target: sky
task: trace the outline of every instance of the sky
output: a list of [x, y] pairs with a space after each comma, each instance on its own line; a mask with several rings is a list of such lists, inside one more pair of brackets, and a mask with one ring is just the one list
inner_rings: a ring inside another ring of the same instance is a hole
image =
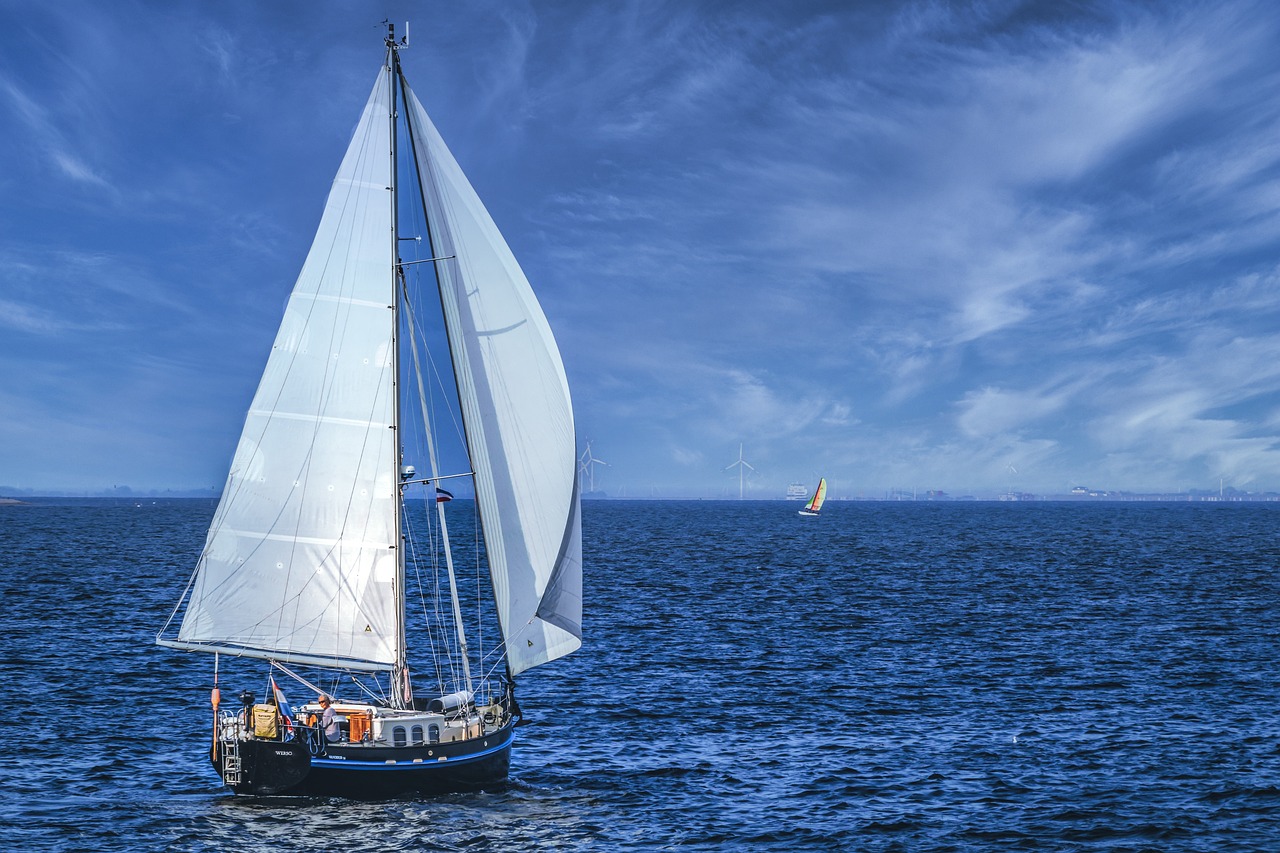
[[615, 497], [738, 497], [738, 451], [751, 466], [746, 497], [781, 498], [788, 483], [830, 479], [834, 496], [879, 497], [892, 490], [1063, 493], [1074, 487], [1155, 492], [1201, 489], [1280, 490], [1280, 5], [1264, 2], [466, 2], [0, 2], [0, 492], [220, 489], [271, 342], [340, 160], [382, 59], [382, 18], [410, 23], [405, 72], [528, 275], [558, 338], [572, 391], [580, 450], [590, 441], [596, 488]]

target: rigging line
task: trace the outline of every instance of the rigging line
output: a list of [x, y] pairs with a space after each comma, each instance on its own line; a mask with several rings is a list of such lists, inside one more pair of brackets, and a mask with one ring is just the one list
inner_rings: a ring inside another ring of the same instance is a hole
[[504, 662], [505, 658], [505, 647], [499, 643], [486, 655], [482, 659], [482, 664], [492, 661], [494, 667]]
[[[439, 551], [440, 525], [436, 523], [431, 512], [427, 511], [423, 514], [428, 524], [430, 551], [429, 555], [434, 587], [431, 600], [435, 608], [435, 620], [431, 619], [425, 607], [427, 597], [424, 593], [420, 567], [415, 563], [415, 575], [418, 579], [428, 637], [433, 647], [433, 661], [437, 686], [442, 694], [451, 691], [445, 690], [445, 675], [443, 664], [449, 667], [449, 682], [458, 683], [456, 664], [459, 655], [445, 627], [447, 620], [441, 610], [443, 596], [439, 581]], [[434, 495], [427, 495], [425, 506], [430, 506]], [[416, 371], [414, 375], [421, 375], [412, 361], [409, 368]], [[405, 518], [412, 518], [406, 505]], [[417, 435], [417, 441], [422, 442], [425, 436]]]
[[[433, 357], [431, 348], [426, 343], [424, 326], [419, 328], [415, 341], [421, 339], [425, 353], [425, 359], [430, 369], [430, 376], [434, 377], [436, 386], [446, 400], [450, 395], [436, 361]], [[446, 405], [445, 409], [448, 413], [454, 429], [454, 435], [464, 447], [466, 443], [465, 434], [457, 416], [457, 412]], [[403, 293], [406, 311], [411, 313], [415, 310], [411, 301], [406, 287]], [[436, 411], [433, 404], [432, 415]], [[454, 396], [458, 393], [455, 387]], [[454, 476], [468, 476], [466, 475], [450, 475]], [[474, 476], [473, 470], [470, 476]], [[433, 417], [432, 423], [436, 422]]]
[[436, 257], [418, 260], [398, 262], [398, 266], [402, 268], [406, 266], [428, 263], [439, 261], [454, 259], [456, 255], [449, 255], [451, 256]]
[[[456, 681], [457, 676], [455, 666], [457, 651], [452, 645], [451, 634], [446, 628], [448, 621], [441, 607], [443, 595], [438, 576], [438, 565], [433, 558], [435, 570], [430, 575], [430, 600], [434, 612], [427, 611], [426, 583], [419, 581], [423, 591], [424, 619], [426, 626], [426, 632], [431, 641], [433, 649], [433, 666], [436, 685], [442, 693], [450, 692], [444, 689], [446, 681]], [[446, 677], [446, 667], [449, 671]]]
[[[449, 543], [444, 509], [441, 503], [435, 502], [439, 521], [450, 586], [450, 596], [453, 606], [455, 627], [458, 635], [459, 658], [468, 692], [472, 689], [467, 644], [454, 575], [453, 559]], [[433, 476], [439, 476], [439, 466], [425, 406], [426, 395], [423, 387], [421, 365], [416, 334], [413, 329], [413, 313], [408, 309], [405, 313], [410, 329], [410, 338], [412, 358], [415, 365], [414, 375], [417, 380], [419, 399], [423, 409], [422, 415], [427, 427], [424, 431], [428, 444], [431, 470]], [[402, 277], [401, 284], [403, 290], [405, 284]]]
[[296, 673], [278, 661], [272, 659], [270, 662], [271, 666], [281, 671], [299, 683], [318, 694], [324, 692], [311, 682]]
[[435, 477], [420, 478], [402, 481], [403, 485], [424, 484], [459, 478], [473, 477], [475, 472], [467, 472], [458, 474], [442, 475]]
[[485, 672], [484, 679], [487, 683], [495, 678], [494, 674], [498, 667], [504, 663], [503, 659], [499, 658], [493, 662], [493, 665]]
[[358, 678], [354, 675], [350, 675], [351, 681], [367, 696], [377, 701], [385, 702], [387, 699], [387, 693], [383, 690], [380, 682], [375, 678], [375, 682], [376, 691], [368, 687]]
[[[432, 587], [431, 594], [427, 595], [426, 585], [422, 580], [422, 566], [416, 562], [414, 567], [419, 583], [420, 598], [423, 608], [425, 630], [434, 650], [432, 659], [437, 685], [442, 693], [450, 692], [444, 689], [445, 679], [444, 664], [451, 668], [450, 679], [456, 680], [456, 673], [452, 671], [453, 662], [456, 658], [456, 650], [451, 649], [449, 633], [445, 628], [447, 621], [441, 610], [442, 594], [439, 575], [439, 528], [430, 512], [422, 513], [428, 529], [427, 543], [429, 547], [426, 562]], [[434, 608], [434, 620], [426, 606], [428, 598]], [[406, 506], [406, 518], [410, 517]]]
[[[484, 619], [483, 614], [481, 558], [482, 545], [478, 532], [480, 527], [478, 517], [473, 516], [473, 529], [476, 533], [473, 537], [473, 546], [476, 552], [476, 556], [474, 560], [475, 570], [474, 586], [476, 595], [476, 616], [479, 651], [483, 660], [484, 652]], [[473, 502], [473, 514], [478, 513], [476, 506]]]
[[[453, 238], [447, 220], [435, 223], [433, 228], [428, 215], [428, 194], [436, 203], [436, 209], [442, 209], [440, 194], [437, 188], [440, 178], [437, 165], [431, 157], [429, 139], [422, 135], [430, 126], [430, 121], [401, 71], [400, 78], [402, 97], [405, 104], [405, 123], [409, 133], [414, 168], [424, 220], [425, 230], [432, 255], [449, 253], [453, 248]], [[438, 263], [434, 265], [437, 293], [443, 313], [447, 315], [444, 278], [448, 278], [452, 287], [454, 277], [449, 264]], [[466, 360], [454, 351], [453, 335], [449, 331], [446, 317], [445, 336], [452, 364], [468, 371]], [[415, 128], [413, 117], [415, 112], [422, 114], [427, 127]], [[454, 393], [460, 409], [464, 406], [461, 390], [455, 381]], [[462, 436], [463, 446], [467, 448], [468, 460], [473, 458], [469, 441], [464, 430]], [[434, 182], [429, 188], [422, 179], [424, 167]], [[426, 156], [420, 157], [419, 142], [424, 147]]]
[[[437, 646], [435, 634], [432, 630], [423, 587], [424, 587], [419, 561], [416, 532], [406, 504], [404, 510], [406, 527], [409, 533], [406, 537], [413, 559], [414, 578], [418, 588], [420, 606], [431, 659], [435, 666], [437, 683], [442, 684], [438, 661], [440, 655]], [[428, 524], [430, 523], [430, 514], [427, 512]]]
[[[178, 599], [173, 609], [163, 625], [155, 636], [158, 642], [168, 630], [176, 617], [178, 612], [183, 606], [200, 571], [200, 567], [203, 559], [203, 553], [201, 557], [197, 559], [196, 564], [191, 573], [182, 594]], [[208, 545], [204, 546], [207, 550]]]

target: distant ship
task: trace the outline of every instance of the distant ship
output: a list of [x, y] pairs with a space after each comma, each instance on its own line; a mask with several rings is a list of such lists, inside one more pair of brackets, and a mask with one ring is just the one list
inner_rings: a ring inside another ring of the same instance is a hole
[[786, 496], [786, 500], [805, 500], [808, 496], [808, 490], [806, 485], [802, 483], [792, 483], [787, 487]]

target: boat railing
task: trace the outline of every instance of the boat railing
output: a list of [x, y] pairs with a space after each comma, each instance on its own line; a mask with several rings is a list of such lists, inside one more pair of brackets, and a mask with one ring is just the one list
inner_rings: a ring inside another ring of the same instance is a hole
[[243, 740], [246, 730], [243, 712], [224, 710], [218, 711], [217, 732], [219, 740], [226, 742]]
[[217, 729], [218, 739], [223, 742], [239, 741], [252, 739], [263, 740], [287, 741], [305, 737], [313, 732], [319, 732], [319, 725], [308, 725], [305, 720], [288, 717], [282, 714], [277, 714], [273, 733], [267, 733], [254, 727], [250, 709], [232, 710], [223, 709], [218, 712]]
[[331, 743], [353, 746], [419, 745], [426, 746], [443, 741], [479, 737], [492, 733], [508, 723], [511, 716], [506, 697], [494, 696], [480, 706], [471, 700], [442, 714], [437, 712], [377, 710], [378, 725], [374, 728], [375, 709], [356, 711], [350, 707], [335, 717], [342, 734], [334, 741], [324, 736], [319, 720], [314, 714], [309, 715], [307, 706], [298, 709], [295, 718], [276, 713], [273, 726], [270, 719], [255, 718], [253, 707], [235, 710], [223, 709], [218, 712], [217, 735], [219, 742], [225, 745], [251, 740], [287, 742], [297, 740], [307, 743], [313, 754], [322, 754]]

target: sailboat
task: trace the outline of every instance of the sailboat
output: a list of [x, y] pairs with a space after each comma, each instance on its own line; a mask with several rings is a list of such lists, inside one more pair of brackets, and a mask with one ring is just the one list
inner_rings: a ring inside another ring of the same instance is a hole
[[[328, 196], [316, 235], [289, 298], [195, 571], [156, 641], [163, 646], [213, 655], [211, 760], [223, 784], [238, 794], [370, 796], [499, 789], [506, 782], [517, 721], [516, 676], [580, 648], [582, 583], [580, 503], [574, 422], [567, 378], [550, 326], [511, 251], [407, 82], [399, 58], [408, 41], [387, 24], [384, 60]], [[261, 696], [246, 688], [224, 703], [218, 664], [231, 656], [264, 666]], [[461, 415], [452, 458], [439, 438], [455, 423], [436, 410], [436, 396], [445, 396]], [[415, 585], [421, 595], [439, 589], [437, 603], [411, 606], [424, 624], [407, 619], [406, 597]], [[428, 359], [430, 342], [445, 352], [453, 388]], [[461, 548], [449, 545], [449, 524], [476, 528]], [[418, 311], [431, 304], [437, 331], [429, 332]], [[489, 651], [473, 645], [477, 638], [498, 637]]]
[[820, 478], [814, 493], [803, 509], [797, 511], [800, 516], [815, 517], [819, 515], [822, 507], [826, 500], [827, 486], [825, 478]]

